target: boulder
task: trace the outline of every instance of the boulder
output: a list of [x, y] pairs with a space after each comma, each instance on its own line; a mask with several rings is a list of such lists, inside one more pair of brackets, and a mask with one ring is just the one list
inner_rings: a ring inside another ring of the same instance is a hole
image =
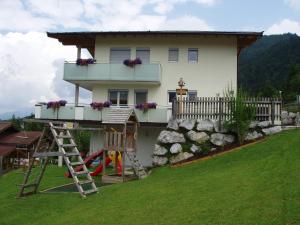
[[210, 139], [211, 143], [217, 146], [223, 146], [227, 144], [230, 144], [234, 142], [235, 138], [233, 135], [219, 133], [215, 133], [211, 135]]
[[253, 129], [257, 127], [259, 123], [259, 121], [251, 121], [249, 127], [249, 128]]
[[167, 128], [174, 130], [178, 130], [179, 129], [178, 122], [176, 119], [170, 119], [168, 123]]
[[282, 111], [281, 115], [281, 119], [282, 125], [292, 125], [294, 124], [293, 117], [293, 116], [297, 117], [295, 116], [297, 115], [289, 113], [286, 111]]
[[209, 140], [209, 135], [208, 135], [204, 132], [196, 132], [192, 130], [190, 131], [186, 134], [189, 139], [193, 141], [195, 141], [199, 143], [202, 143], [208, 140]]
[[197, 127], [196, 129], [199, 131], [204, 131], [213, 132], [214, 128], [214, 124], [211, 120], [207, 119], [205, 120], [198, 120]]
[[298, 112], [297, 112], [294, 122], [295, 127], [296, 126], [300, 126], [300, 113]]
[[254, 140], [263, 136], [262, 134], [257, 132], [258, 131], [254, 131], [252, 132], [248, 132], [245, 138], [246, 141], [249, 141]]
[[172, 154], [176, 154], [180, 152], [182, 152], [182, 146], [178, 143], [176, 143], [171, 146], [170, 151]]
[[153, 154], [154, 155], [158, 156], [162, 156], [165, 155], [168, 151], [166, 148], [157, 144], [155, 144], [155, 148]]
[[296, 113], [290, 112], [289, 112], [288, 116], [293, 119], [296, 117]]
[[185, 119], [180, 123], [179, 127], [184, 128], [187, 130], [192, 130], [194, 128], [196, 121], [195, 119]]
[[178, 155], [174, 156], [173, 155], [170, 159], [170, 161], [172, 164], [177, 163], [184, 160], [188, 159], [194, 156], [192, 153], [184, 152], [179, 153]]
[[282, 130], [281, 126], [275, 126], [273, 127], [262, 129], [262, 132], [266, 135], [270, 135], [281, 132]]
[[190, 147], [190, 151], [194, 153], [195, 153], [198, 152], [196, 153], [201, 152], [201, 148], [198, 146], [194, 144]]
[[161, 131], [159, 136], [158, 138], [158, 142], [165, 143], [184, 143], [185, 141], [184, 135], [176, 132], [174, 131], [167, 131], [163, 130], [165, 131]]
[[219, 125], [219, 121], [217, 120], [212, 120], [213, 124], [214, 124], [214, 128], [215, 132], [222, 133], [226, 133], [229, 131], [227, 130], [229, 129], [225, 128], [224, 123], [224, 121], [221, 122], [221, 128]]
[[168, 160], [168, 158], [166, 157], [157, 156], [153, 156], [153, 162], [152, 160], [153, 165], [158, 166], [162, 166], [166, 164], [167, 164]]
[[263, 128], [265, 128], [271, 126], [271, 122], [269, 121], [262, 121], [258, 123], [258, 127]]

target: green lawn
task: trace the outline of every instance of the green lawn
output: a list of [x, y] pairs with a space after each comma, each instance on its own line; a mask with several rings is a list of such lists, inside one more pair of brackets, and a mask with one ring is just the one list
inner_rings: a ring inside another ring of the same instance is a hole
[[[65, 194], [40, 194], [20, 199], [15, 198], [17, 191], [16, 184], [20, 183], [23, 177], [15, 171], [0, 178], [0, 225], [11, 224], [62, 224], [66, 225], [81, 224], [111, 224], [115, 225], [152, 224], [211, 224], [300, 224], [300, 130], [292, 130], [270, 137], [264, 142], [208, 160], [179, 168], [171, 168], [167, 167], [156, 169], [152, 172], [151, 176], [143, 180], [108, 186], [101, 188], [99, 194], [89, 196], [85, 199], [81, 199], [78, 194], [69, 193]], [[63, 177], [64, 170], [53, 166], [48, 168], [41, 189], [71, 181]]]

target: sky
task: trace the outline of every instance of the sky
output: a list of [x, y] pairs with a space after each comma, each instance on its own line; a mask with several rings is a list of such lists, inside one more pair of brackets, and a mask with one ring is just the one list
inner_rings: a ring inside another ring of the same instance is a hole
[[[266, 35], [288, 33], [295, 33], [300, 35], [300, 0], [158, 0], [16, 0], [0, 0], [0, 114], [28, 109], [33, 107], [36, 102], [65, 99], [69, 102], [74, 102], [74, 86], [62, 80], [64, 60], [74, 61], [76, 57], [76, 48], [63, 46], [57, 41], [46, 36], [46, 31], [58, 32], [79, 31], [140, 30], [200, 30], [237, 31], [264, 31]], [[81, 90], [80, 101], [86, 103], [92, 102], [90, 92]], [[84, 57], [88, 57], [87, 53], [83, 53]]]

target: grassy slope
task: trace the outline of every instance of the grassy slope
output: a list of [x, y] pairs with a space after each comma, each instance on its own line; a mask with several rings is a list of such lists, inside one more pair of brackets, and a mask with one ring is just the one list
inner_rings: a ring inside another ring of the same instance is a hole
[[[300, 130], [294, 130], [270, 137], [267, 141], [256, 145], [250, 146], [243, 150], [230, 153], [202, 162], [175, 169], [167, 167], [154, 170], [151, 176], [144, 180], [109, 186], [103, 188], [98, 195], [92, 195], [83, 200], [76, 194], [42, 194], [20, 199], [15, 199], [17, 189], [15, 185], [21, 181], [21, 175], [14, 172], [0, 178], [0, 224], [117, 224], [245, 224], [300, 224]], [[52, 167], [47, 170], [46, 177], [41, 188], [66, 182], [62, 176], [63, 170]]]

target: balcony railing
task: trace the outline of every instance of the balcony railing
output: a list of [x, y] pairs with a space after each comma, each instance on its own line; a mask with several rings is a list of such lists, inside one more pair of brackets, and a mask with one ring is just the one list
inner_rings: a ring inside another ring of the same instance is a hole
[[161, 80], [161, 64], [145, 64], [137, 65], [131, 68], [121, 64], [103, 63], [99, 63], [91, 64], [84, 66], [80, 66], [75, 63], [66, 62], [64, 66], [64, 80], [71, 81], [109, 81], [116, 82], [120, 81], [124, 82], [140, 82], [147, 83], [160, 84]]
[[[102, 119], [106, 114], [110, 108], [104, 108], [101, 110], [96, 110], [92, 109], [89, 105], [85, 105], [77, 106], [70, 104], [65, 106], [61, 106], [60, 108], [55, 110], [51, 108], [47, 108], [47, 106], [43, 104], [37, 104], [35, 107], [35, 119], [53, 120], [74, 121], [102, 121]], [[145, 111], [137, 109], [134, 109], [140, 123], [167, 123], [170, 118], [172, 113], [171, 108], [167, 107], [160, 106], [155, 109], [149, 109]], [[132, 105], [127, 107], [133, 107]]]

